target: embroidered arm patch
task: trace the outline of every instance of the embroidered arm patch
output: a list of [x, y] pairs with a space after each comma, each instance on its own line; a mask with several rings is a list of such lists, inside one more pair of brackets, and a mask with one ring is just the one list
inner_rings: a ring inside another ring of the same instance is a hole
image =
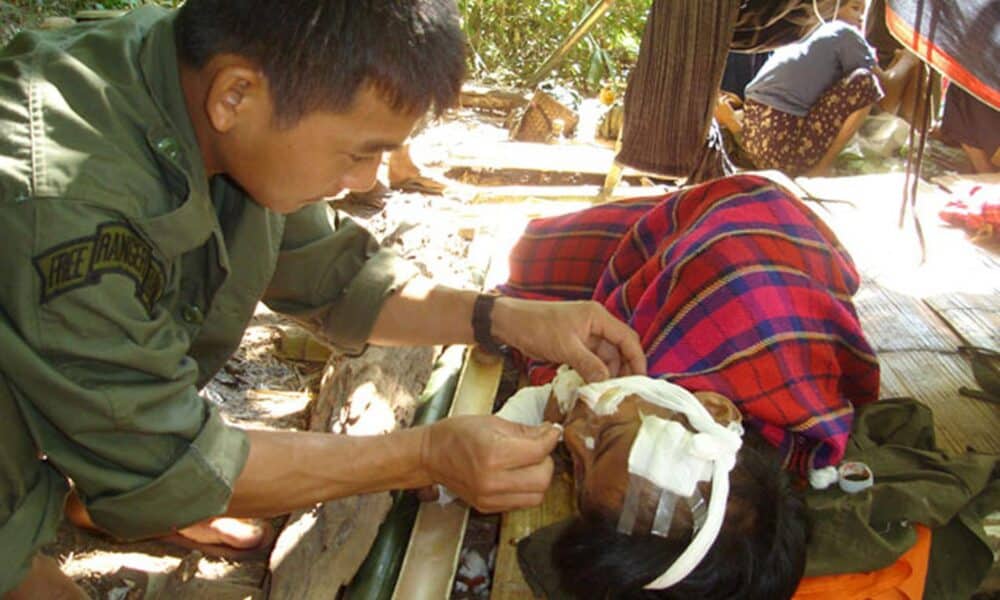
[[34, 257], [32, 262], [42, 281], [40, 303], [44, 304], [56, 297], [74, 289], [97, 284], [105, 274], [113, 273], [125, 276], [133, 280], [136, 286], [136, 297], [150, 313], [163, 294], [166, 281], [165, 269], [161, 261], [154, 256], [151, 244], [137, 234], [133, 228], [124, 222], [109, 222], [98, 225], [95, 235], [70, 240], [55, 246]]

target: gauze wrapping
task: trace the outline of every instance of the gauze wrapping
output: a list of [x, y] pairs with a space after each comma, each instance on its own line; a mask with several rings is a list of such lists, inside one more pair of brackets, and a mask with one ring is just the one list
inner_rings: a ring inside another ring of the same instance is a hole
[[729, 473], [735, 465], [737, 454], [741, 446], [743, 429], [740, 423], [734, 422], [724, 426], [715, 421], [708, 409], [690, 392], [666, 381], [640, 376], [630, 376], [587, 385], [578, 390], [579, 399], [586, 402], [598, 414], [612, 414], [626, 397], [634, 394], [646, 401], [684, 415], [695, 432], [690, 431], [678, 422], [653, 416], [643, 416], [641, 427], [629, 455], [629, 472], [647, 479], [669, 492], [686, 497], [693, 495], [697, 482], [712, 480], [711, 494], [704, 524], [697, 532], [691, 543], [665, 571], [645, 588], [650, 589], [664, 589], [677, 583], [693, 571], [708, 552], [721, 530], [729, 494]]
[[552, 383], [539, 386], [524, 387], [511, 396], [501, 409], [495, 415], [511, 422], [533, 426], [541, 425], [544, 419], [544, 411], [552, 390]]
[[550, 395], [554, 394], [559, 407], [563, 414], [568, 414], [575, 404], [577, 390], [586, 383], [572, 368], [562, 364], [552, 382], [539, 386], [531, 386], [522, 388], [512, 395], [496, 415], [509, 421], [527, 425], [541, 425], [544, 420], [544, 412]]

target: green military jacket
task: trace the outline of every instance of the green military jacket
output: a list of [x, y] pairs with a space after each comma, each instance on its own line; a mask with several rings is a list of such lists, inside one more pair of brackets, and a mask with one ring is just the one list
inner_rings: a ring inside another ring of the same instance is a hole
[[[53, 481], [72, 477], [97, 524], [126, 539], [160, 533], [224, 511], [249, 449], [243, 433], [224, 424], [217, 410], [197, 393], [236, 348], [259, 299], [276, 310], [305, 321], [342, 350], [361, 351], [383, 301], [414, 272], [355, 223], [329, 217], [323, 204], [284, 217], [262, 208], [225, 177], [207, 179], [180, 88], [171, 11], [146, 6], [116, 20], [59, 31], [20, 34], [0, 56], [0, 228], [2, 239], [0, 301], [0, 400], [16, 406], [24, 420], [0, 425], [27, 434], [45, 459], [42, 480], [29, 477], [15, 492], [16, 514], [0, 526], [0, 546], [51, 522]], [[48, 488], [48, 502], [31, 497]]]

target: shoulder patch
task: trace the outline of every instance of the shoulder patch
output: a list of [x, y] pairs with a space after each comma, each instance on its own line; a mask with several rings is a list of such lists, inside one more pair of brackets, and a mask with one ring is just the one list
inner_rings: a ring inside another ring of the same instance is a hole
[[152, 246], [125, 222], [108, 222], [99, 225], [94, 235], [71, 240], [55, 246], [34, 257], [32, 261], [42, 281], [40, 303], [44, 304], [64, 293], [78, 288], [97, 284], [105, 274], [115, 273], [132, 279], [136, 286], [136, 297], [150, 313], [162, 295], [166, 281], [165, 269], [162, 262], [154, 256]]

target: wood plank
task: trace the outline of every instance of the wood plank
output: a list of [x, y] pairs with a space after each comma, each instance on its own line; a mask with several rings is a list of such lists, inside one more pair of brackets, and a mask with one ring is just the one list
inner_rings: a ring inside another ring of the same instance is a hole
[[982, 295], [959, 293], [929, 297], [926, 302], [939, 317], [944, 320], [966, 345], [972, 345], [1000, 351], [1000, 295]]
[[542, 504], [537, 507], [512, 511], [503, 514], [490, 600], [528, 600], [535, 597], [524, 579], [518, 563], [516, 544], [522, 539], [539, 529], [571, 517], [575, 511], [574, 488], [571, 473], [560, 473], [555, 476]]
[[[566, 207], [558, 207], [563, 213], [587, 208], [595, 203], [603, 201], [597, 198], [602, 186], [596, 185], [549, 186], [534, 185], [489, 186], [473, 197], [469, 203], [474, 205], [499, 203], [518, 206], [518, 210], [529, 209], [534, 202], [568, 202], [574, 205]], [[611, 200], [663, 195], [672, 189], [666, 185], [619, 185], [614, 191]]]
[[[435, 503], [423, 503], [419, 510], [393, 596], [397, 600], [439, 600], [449, 597], [458, 562], [468, 516], [469, 508], [461, 502], [453, 502], [443, 506]], [[502, 361], [489, 359], [475, 352], [469, 352], [458, 384], [449, 416], [487, 414], [491, 412], [503, 368]]]
[[479, 169], [487, 171], [521, 170], [554, 173], [583, 173], [604, 176], [612, 165], [614, 157], [613, 148], [581, 143], [548, 144], [508, 141], [483, 142], [480, 138], [467, 145], [461, 141], [452, 149], [449, 164], [450, 170], [463, 169]]

